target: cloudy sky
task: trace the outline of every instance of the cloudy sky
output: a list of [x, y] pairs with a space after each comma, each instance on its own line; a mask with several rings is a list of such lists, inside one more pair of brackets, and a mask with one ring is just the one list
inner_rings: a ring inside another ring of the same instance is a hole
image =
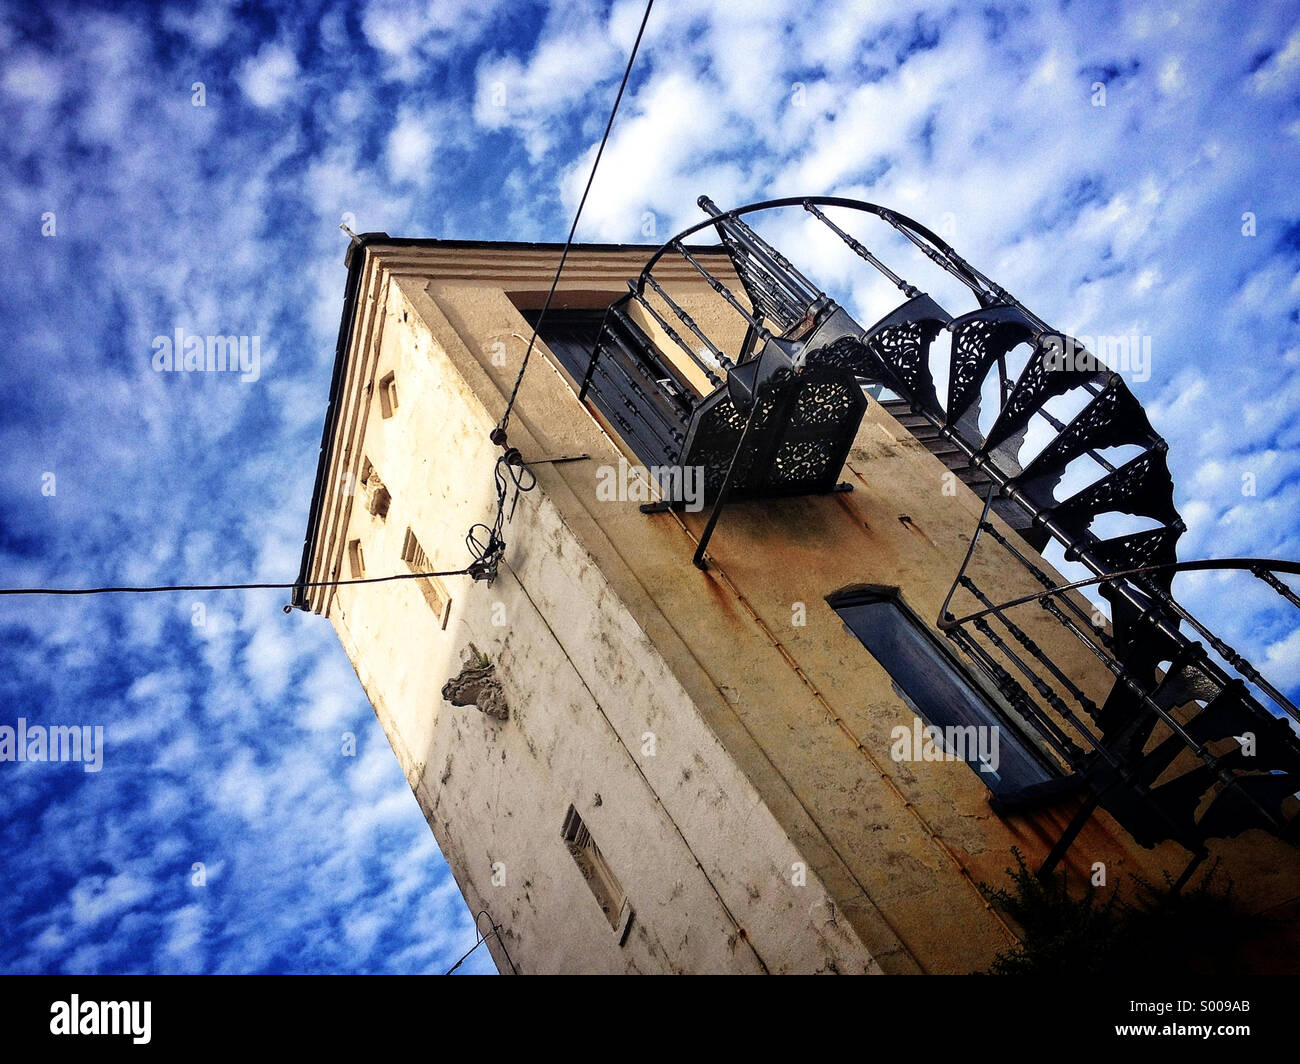
[[[563, 240], [641, 15], [641, 0], [536, 6], [491, 0], [303, 3], [276, 9], [218, 3], [0, 6], [0, 197], [10, 250], [0, 287], [5, 324], [0, 582], [6, 585], [290, 581], [297, 573], [344, 284], [340, 225], [410, 237]], [[893, 206], [942, 231], [963, 254], [1063, 331], [1151, 337], [1150, 379], [1129, 381], [1170, 443], [1178, 504], [1189, 525], [1180, 556], [1300, 555], [1300, 19], [1283, 6], [1162, 3], [979, 4], [658, 1], [578, 239], [651, 242], [696, 219], [700, 192], [725, 205], [791, 193], [855, 195]], [[320, 617], [281, 614], [284, 594], [0, 600], [0, 723], [103, 725], [104, 767], [0, 763], [0, 970], [60, 972], [442, 971], [475, 941], [471, 921], [333, 632]], [[1300, 687], [1300, 638], [1274, 598], [1208, 575], [1177, 587], [1285, 687]], [[185, 332], [260, 337], [257, 376], [155, 373], [153, 339]], [[827, 254], [821, 277], [865, 300], [845, 258]], [[483, 949], [462, 970], [492, 970]]]

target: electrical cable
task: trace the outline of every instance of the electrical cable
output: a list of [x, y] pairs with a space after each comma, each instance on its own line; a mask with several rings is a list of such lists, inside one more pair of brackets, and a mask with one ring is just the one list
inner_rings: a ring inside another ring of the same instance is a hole
[[190, 584], [135, 586], [99, 586], [87, 588], [52, 588], [44, 587], [0, 588], [0, 596], [42, 595], [59, 596], [79, 596], [124, 593], [147, 593], [243, 590], [290, 590], [297, 588], [336, 587], [435, 577], [447, 577], [472, 574], [473, 566], [460, 569], [434, 572], [413, 572], [386, 576], [292, 583], [259, 582], [216, 584]]
[[584, 190], [580, 200], [553, 279], [545, 301], [532, 330], [532, 334], [513, 388], [501, 419], [492, 437], [494, 443], [504, 447], [509, 419], [543, 320], [550, 306], [571, 247], [577, 228], [625, 91], [653, 5], [654, 0], [648, 0], [631, 53]]
[[[136, 586], [110, 586], [87, 588], [0, 588], [0, 596], [35, 595], [73, 596], [121, 593], [144, 593], [274, 589], [281, 590], [377, 583], [395, 580], [466, 575], [492, 583], [505, 548], [502, 532], [505, 520], [505, 500], [512, 484], [515, 493], [510, 510], [511, 518], [520, 493], [536, 488], [536, 478], [518, 450], [507, 445], [506, 428], [543, 320], [550, 306], [632, 70], [654, 2], [648, 0], [617, 95], [543, 307], [533, 327], [531, 337], [503, 415], [490, 439], [505, 450], [498, 458], [494, 472], [497, 494], [495, 519], [491, 527], [483, 523], [473, 524], [466, 536], [466, 545], [475, 560], [464, 569], [427, 573], [409, 573], [383, 577], [292, 583], [251, 583]], [[285, 606], [286, 614], [293, 606]]]
[[[491, 527], [480, 522], [472, 526], [466, 536], [466, 545], [475, 559], [468, 568], [469, 574], [476, 580], [485, 580], [490, 587], [496, 575], [498, 564], [504, 552], [505, 544], [502, 534], [504, 522], [507, 518], [505, 512], [505, 498], [512, 482], [515, 490], [510, 512], [512, 517], [519, 493], [532, 491], [536, 486], [536, 477], [516, 449], [510, 448], [497, 459], [494, 474], [497, 495], [495, 520]], [[488, 534], [485, 541], [479, 530]]]
[[[569, 254], [580, 219], [591, 189], [632, 71], [654, 2], [648, 0], [617, 94], [544, 303], [532, 327], [530, 339], [501, 419], [488, 438], [503, 450], [494, 470], [497, 492], [496, 516], [491, 527], [483, 523], [473, 524], [466, 536], [466, 545], [475, 559], [468, 568], [475, 581], [484, 580], [491, 586], [506, 545], [503, 536], [503, 524], [511, 518], [520, 493], [531, 491], [536, 485], [536, 478], [527, 467], [519, 451], [508, 444], [507, 431], [511, 415], [543, 322], [550, 307]], [[511, 481], [515, 487], [509, 518], [505, 514], [505, 500]]]

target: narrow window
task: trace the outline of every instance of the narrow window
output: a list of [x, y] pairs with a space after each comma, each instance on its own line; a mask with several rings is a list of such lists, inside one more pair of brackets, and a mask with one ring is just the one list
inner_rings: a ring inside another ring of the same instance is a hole
[[996, 795], [1009, 795], [1025, 787], [1055, 778], [1055, 773], [982, 688], [978, 686], [936, 635], [904, 604], [894, 589], [842, 592], [826, 600], [891, 678], [920, 721], [943, 731], [943, 744], [927, 744], [925, 731], [916, 727], [908, 738], [897, 732], [896, 750], [913, 760], [934, 759], [921, 754], [941, 746], [946, 758], [966, 761]]
[[381, 416], [386, 419], [392, 417], [398, 407], [395, 379], [395, 372], [390, 372], [379, 381], [379, 397], [381, 409]]
[[542, 320], [539, 309], [522, 311], [525, 320], [535, 327], [542, 322], [538, 337], [556, 357], [575, 380], [581, 382], [584, 378], [605, 317], [605, 309], [563, 309], [551, 308]]
[[[424, 577], [415, 581], [430, 608], [439, 619], [440, 627], [445, 630], [449, 620], [451, 599], [444, 585], [435, 577]], [[405, 535], [402, 551], [402, 558], [412, 572], [430, 572], [432, 568], [425, 553], [411, 530], [408, 526]]]
[[620, 945], [626, 942], [630, 929], [633, 913], [625, 893], [591, 836], [575, 807], [570, 805], [561, 833], [569, 851], [610, 924], [618, 935]]
[[351, 576], [355, 579], [365, 578], [364, 559], [360, 539], [352, 539], [349, 544], [348, 551]]

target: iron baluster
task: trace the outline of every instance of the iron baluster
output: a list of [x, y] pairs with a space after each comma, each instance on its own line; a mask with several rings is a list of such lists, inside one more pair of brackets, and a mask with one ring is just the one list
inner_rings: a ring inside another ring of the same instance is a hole
[[[1042, 650], [1024, 631], [1001, 612], [994, 613], [1022, 647], [1043, 665], [1082, 707], [1095, 720], [1098, 708], [1095, 702], [1082, 691]], [[963, 577], [963, 586], [983, 604], [989, 606], [993, 605], [970, 577]]]
[[726, 286], [704, 268], [685, 246], [677, 242], [673, 242], [673, 246], [704, 279], [706, 283], [743, 317], [750, 324], [765, 343], [773, 338], [771, 334], [756, 317], [743, 307]]
[[634, 282], [629, 281], [634, 299], [649, 313], [664, 331], [666, 335], [680, 347], [697, 367], [704, 373], [711, 386], [715, 388], [721, 386], [722, 380], [681, 337], [677, 332], [649, 302], [643, 295], [635, 291]]
[[894, 272], [873, 254], [870, 250], [840, 227], [809, 200], [805, 200], [803, 205], [806, 210], [832, 230], [853, 252], [873, 266], [908, 297], [913, 298], [921, 294], [919, 289], [907, 282]]
[[797, 298], [805, 307], [816, 301], [820, 294], [817, 288], [805, 277], [782, 255], [768, 244], [744, 222], [733, 213], [723, 214], [708, 196], [700, 196], [697, 201], [698, 205], [713, 217], [720, 231], [726, 230], [731, 236], [747, 253], [755, 258], [774, 277], [788, 277], [792, 283], [788, 285]]
[[1043, 710], [1029, 695], [1022, 685], [967, 633], [957, 628], [946, 634], [964, 651], [975, 666], [983, 672], [1017, 712], [1033, 724], [1072, 770], [1077, 770], [1085, 752]]
[[1259, 578], [1269, 585], [1293, 605], [1300, 608], [1300, 597], [1287, 585], [1264, 566], [1255, 566], [1251, 571]]
[[734, 363], [722, 350], [718, 348], [698, 326], [690, 315], [674, 301], [670, 295], [664, 290], [652, 276], [647, 276], [646, 281], [663, 300], [676, 315], [699, 340], [706, 345], [711, 354], [725, 370], [729, 371], [734, 368]]

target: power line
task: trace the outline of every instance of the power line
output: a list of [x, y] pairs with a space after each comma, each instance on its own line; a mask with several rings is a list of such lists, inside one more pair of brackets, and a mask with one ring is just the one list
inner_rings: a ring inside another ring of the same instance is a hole
[[[501, 926], [495, 923], [489, 912], [485, 909], [479, 911], [475, 917], [476, 943], [465, 953], [443, 974], [451, 975], [460, 967], [463, 962], [481, 946], [487, 942], [489, 937], [495, 936], [502, 951], [514, 974], [519, 974], [518, 970], [509, 954], [501, 935]], [[478, 922], [481, 916], [487, 916], [491, 926], [488, 934], [483, 934], [479, 931]]]
[[556, 271], [542, 309], [533, 326], [531, 338], [504, 413], [492, 437], [494, 443], [504, 447], [509, 419], [543, 320], [548, 311], [566, 261], [571, 245], [624, 94], [643, 35], [655, 0], [648, 1], [625, 71], [583, 193], [578, 206]]
[[447, 577], [472, 574], [472, 566], [456, 570], [429, 572], [415, 572], [376, 577], [294, 583], [269, 583], [188, 584], [141, 586], [102, 586], [87, 588], [49, 588], [37, 587], [15, 588], [0, 588], [0, 596], [39, 595], [62, 596], [78, 596], [125, 593], [143, 594], [148, 593], [247, 590], [290, 590], [297, 588], [335, 587], [434, 577]]
[[446, 976], [453, 974], [470, 955], [486, 942], [486, 938], [481, 938], [476, 941], [474, 946], [468, 951], [447, 970], [442, 974]]
[[[655, 1], [648, 0], [617, 94], [543, 306], [532, 326], [530, 339], [501, 419], [489, 437], [492, 443], [502, 448], [495, 470], [497, 497], [496, 514], [492, 527], [478, 523], [469, 530], [466, 542], [475, 559], [471, 566], [473, 579], [492, 582], [506, 546], [502, 533], [505, 520], [505, 501], [509, 486], [507, 478], [514, 483], [514, 501], [511, 505], [511, 515], [520, 493], [530, 491], [536, 486], [536, 481], [519, 451], [508, 444], [507, 431], [512, 411], [543, 322], [548, 312], [569, 254], [579, 222], [610, 135]], [[481, 538], [480, 529], [487, 532], [486, 542]]]

